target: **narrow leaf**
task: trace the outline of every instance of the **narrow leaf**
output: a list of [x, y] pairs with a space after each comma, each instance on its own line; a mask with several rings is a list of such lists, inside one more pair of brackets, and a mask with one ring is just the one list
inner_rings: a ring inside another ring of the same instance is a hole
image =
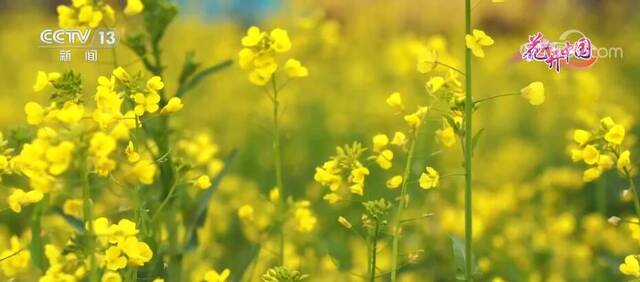
[[193, 76], [187, 83], [181, 84], [176, 94], [177, 97], [181, 97], [185, 95], [189, 91], [191, 90], [207, 77], [218, 72], [227, 68], [232, 65], [232, 60], [227, 60], [220, 63], [207, 68], [193, 75]]
[[486, 129], [482, 128], [473, 136], [472, 141], [472, 147], [471, 151], [473, 156], [476, 147], [480, 138], [481, 138], [483, 132]]
[[[454, 258], [456, 275], [456, 280], [465, 280], [465, 269], [466, 265], [465, 263], [466, 259], [465, 254], [465, 240], [453, 235], [449, 235], [450, 241], [451, 239]], [[476, 263], [475, 256], [472, 252], [471, 256], [472, 264], [472, 269], [471, 273], [476, 276], [478, 269]]]
[[237, 154], [237, 150], [233, 149], [224, 162], [224, 167], [217, 176], [213, 179], [210, 187], [198, 195], [196, 201], [194, 210], [191, 222], [188, 223], [185, 235], [184, 246], [185, 251], [189, 250], [197, 244], [197, 229], [202, 226], [206, 217], [209, 203], [212, 196], [219, 186], [222, 180], [231, 166]]

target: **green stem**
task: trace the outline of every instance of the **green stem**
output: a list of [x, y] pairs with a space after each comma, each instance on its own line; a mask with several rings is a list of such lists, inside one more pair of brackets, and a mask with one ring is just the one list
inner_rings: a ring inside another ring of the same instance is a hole
[[285, 225], [284, 211], [285, 207], [286, 195], [283, 184], [280, 141], [279, 122], [279, 110], [278, 89], [276, 81], [275, 73], [272, 77], [273, 97], [273, 149], [274, 157], [275, 175], [277, 188], [280, 192], [280, 231], [279, 254], [279, 264], [284, 266], [285, 260], [285, 231], [284, 233]]
[[603, 178], [597, 183], [596, 192], [596, 203], [597, 209], [600, 214], [605, 217], [607, 216], [607, 187], [606, 180], [607, 179]]
[[92, 204], [90, 192], [90, 184], [89, 177], [88, 164], [84, 163], [82, 167], [82, 181], [83, 211], [83, 220], [85, 227], [87, 230], [85, 238], [87, 239], [86, 253], [89, 257], [90, 261], [89, 277], [88, 282], [97, 282], [98, 280], [97, 263], [95, 255], [95, 241], [93, 225]]
[[[464, 119], [465, 129], [464, 133], [465, 185], [464, 201], [465, 207], [465, 281], [469, 282], [473, 281], [472, 272], [472, 263], [471, 259], [472, 249], [472, 165], [472, 116], [473, 112], [472, 81], [471, 52], [469, 48], [465, 48], [465, 114]], [[471, 34], [471, 0], [465, 0], [465, 34]]]
[[632, 178], [631, 175], [630, 171], [626, 169], [624, 170], [626, 178], [629, 184], [630, 188], [633, 193], [634, 202], [634, 206], [636, 214], [636, 215], [640, 220], [640, 202], [639, 195]]
[[32, 236], [30, 247], [31, 257], [32, 261], [36, 267], [44, 273], [46, 270], [45, 264], [44, 249], [42, 238], [41, 230], [42, 216], [44, 210], [44, 206], [48, 203], [48, 195], [45, 195], [43, 199], [35, 205], [32, 215], [31, 222], [31, 238]]
[[370, 282], [374, 282], [376, 277], [375, 272], [376, 274], [377, 260], [377, 245], [379, 229], [380, 225], [378, 221], [376, 219], [376, 223], [373, 236], [372, 238], [370, 254], [371, 259], [370, 260], [369, 272]]
[[395, 282], [397, 279], [398, 259], [399, 247], [399, 239], [401, 231], [401, 220], [402, 214], [406, 205], [406, 195], [414, 157], [415, 155], [415, 148], [419, 130], [419, 126], [414, 132], [414, 134], [409, 150], [408, 155], [403, 174], [403, 180], [401, 190], [400, 200], [398, 206], [394, 222], [395, 222], [395, 229], [393, 233], [392, 248], [392, 260], [391, 281]]
[[514, 92], [510, 93], [506, 93], [492, 96], [480, 99], [477, 100], [473, 102], [473, 105], [479, 104], [479, 103], [491, 100], [498, 98], [509, 96], [513, 96], [520, 95], [522, 94], [519, 92]]
[[154, 214], [151, 219], [151, 222], [155, 222], [155, 221], [164, 208], [173, 196], [173, 195], [175, 192], [176, 187], [178, 186], [176, 181], [176, 183], [173, 184], [168, 194], [163, 201], [159, 206]]

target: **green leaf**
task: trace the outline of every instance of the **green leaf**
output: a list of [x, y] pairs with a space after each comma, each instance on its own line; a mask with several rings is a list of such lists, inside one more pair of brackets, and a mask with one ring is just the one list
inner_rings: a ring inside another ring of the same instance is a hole
[[145, 7], [143, 11], [144, 17], [144, 25], [147, 31], [151, 36], [152, 44], [158, 44], [162, 38], [168, 26], [177, 15], [178, 13], [178, 8], [176, 4], [168, 0], [145, 0], [143, 3]]
[[[465, 253], [465, 240], [453, 235], [448, 235], [450, 241], [451, 239], [454, 258], [456, 269], [455, 268], [456, 274], [456, 280], [460, 280], [465, 281], [465, 266], [466, 268], [465, 260], [466, 262]], [[472, 264], [472, 268], [471, 272], [474, 276], [478, 273], [478, 269], [475, 256], [472, 252], [471, 256]]]
[[43, 207], [48, 201], [48, 196], [45, 196], [42, 200], [35, 205], [32, 213], [31, 226], [31, 242], [29, 248], [31, 254], [31, 258], [33, 265], [43, 273], [45, 272], [48, 267], [46, 261], [44, 253], [44, 248], [43, 239], [41, 235], [42, 231], [41, 226], [41, 220], [43, 211]]
[[184, 96], [187, 92], [191, 90], [207, 77], [218, 72], [223, 70], [227, 68], [232, 65], [232, 60], [227, 60], [220, 63], [207, 68], [195, 74], [188, 82], [182, 83], [177, 91], [176, 96], [180, 97]]
[[455, 133], [459, 135], [461, 135], [462, 131], [461, 130], [455, 122], [455, 121], [451, 115], [446, 114], [442, 116], [447, 120], [447, 121], [452, 128], [453, 128]]
[[197, 229], [204, 224], [206, 217], [209, 203], [212, 196], [219, 186], [222, 180], [228, 171], [237, 154], [237, 150], [233, 149], [224, 162], [224, 167], [217, 176], [213, 179], [210, 187], [197, 196], [194, 211], [191, 217], [191, 222], [188, 221], [185, 236], [184, 250], [185, 252], [197, 245]]
[[178, 80], [179, 84], [180, 85], [184, 84], [191, 75], [193, 75], [198, 68], [200, 67], [200, 63], [195, 60], [195, 51], [191, 51], [186, 54], [182, 69]]
[[476, 147], [481, 136], [485, 129], [483, 128], [482, 128], [473, 136], [472, 141], [472, 148], [471, 150], [473, 156]]
[[66, 214], [58, 207], [52, 209], [53, 212], [58, 215], [62, 217], [76, 232], [80, 233], [84, 231], [84, 226], [83, 221], [75, 217]]

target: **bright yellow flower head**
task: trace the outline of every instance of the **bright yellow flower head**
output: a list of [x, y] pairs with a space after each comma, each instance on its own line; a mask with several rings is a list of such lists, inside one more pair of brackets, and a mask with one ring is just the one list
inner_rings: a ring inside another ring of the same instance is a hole
[[105, 272], [101, 279], [101, 282], [122, 282], [122, 278], [119, 273], [111, 271]]
[[161, 113], [174, 113], [180, 111], [183, 107], [184, 106], [181, 99], [178, 97], [173, 97], [171, 98], [170, 98], [166, 105], [162, 108]]
[[623, 171], [625, 170], [627, 171], [631, 170], [631, 164], [630, 155], [630, 151], [628, 150], [623, 151], [618, 158], [617, 163], [617, 168]]
[[146, 86], [149, 91], [158, 91], [164, 88], [164, 83], [161, 78], [162, 77], [156, 76], [154, 76], [147, 80]]
[[82, 218], [83, 212], [83, 203], [82, 199], [68, 199], [64, 202], [63, 207], [63, 212], [68, 215], [73, 216], [77, 218]]
[[407, 143], [408, 142], [407, 138], [405, 134], [401, 132], [395, 132], [391, 142], [389, 142], [393, 145], [399, 146], [400, 147], [404, 147]]
[[153, 183], [153, 179], [155, 175], [157, 168], [155, 164], [151, 160], [143, 159], [134, 164], [132, 168], [128, 170], [127, 175], [128, 179], [133, 182], [138, 182], [142, 184], [149, 185]]
[[149, 246], [145, 243], [140, 241], [135, 237], [131, 236], [122, 241], [118, 243], [118, 247], [122, 249], [127, 256], [130, 264], [137, 266], [142, 266], [152, 258], [153, 253]]
[[342, 198], [339, 194], [335, 193], [329, 193], [324, 196], [323, 195], [323, 199], [327, 201], [328, 203], [333, 204], [338, 202], [342, 200]]
[[43, 71], [39, 71], [38, 70], [35, 84], [33, 86], [33, 91], [35, 92], [39, 92], [43, 90], [48, 86], [52, 85], [52, 83], [58, 80], [61, 76], [61, 74], [57, 72], [49, 72], [48, 74]]
[[206, 189], [210, 188], [211, 184], [211, 181], [208, 175], [202, 175], [195, 180], [193, 184], [196, 188], [202, 189]]
[[598, 167], [593, 167], [584, 171], [583, 176], [583, 181], [586, 182], [590, 182], [600, 177], [602, 173], [602, 170]]
[[14, 188], [7, 200], [11, 210], [17, 213], [21, 212], [23, 206], [33, 203], [39, 202], [44, 197], [43, 193], [37, 190], [33, 190], [25, 193], [22, 189]]
[[413, 114], [405, 115], [404, 118], [405, 122], [407, 123], [412, 130], [416, 130], [419, 126], [420, 127], [422, 120], [421, 116], [417, 113], [411, 113]]
[[390, 94], [386, 100], [386, 104], [395, 109], [399, 111], [403, 111], [404, 109], [404, 105], [403, 105], [401, 96], [399, 92], [395, 92], [391, 94]]
[[394, 176], [388, 180], [387, 180], [386, 184], [387, 188], [394, 189], [400, 187], [403, 181], [403, 177], [401, 175], [397, 175], [395, 176]]
[[247, 204], [240, 207], [237, 212], [239, 218], [246, 221], [253, 221], [254, 219], [254, 210], [253, 206]]
[[153, 92], [146, 94], [141, 93], [137, 93], [133, 95], [133, 99], [136, 104], [134, 110], [137, 116], [142, 116], [146, 112], [152, 113], [156, 112], [159, 108], [159, 104], [161, 97], [157, 93]]
[[476, 29], [474, 29], [471, 36], [470, 34], [465, 35], [465, 41], [467, 48], [471, 49], [472, 53], [477, 57], [484, 58], [485, 54], [482, 48], [483, 47], [489, 46], [494, 44], [494, 40], [489, 36], [484, 33], [486, 32]]
[[125, 268], [127, 264], [127, 259], [120, 248], [116, 246], [111, 246], [106, 250], [104, 260], [105, 265], [107, 269], [114, 271]]
[[69, 101], [64, 104], [63, 108], [57, 111], [56, 118], [63, 123], [72, 124], [76, 123], [82, 119], [85, 111], [83, 105], [77, 104]]
[[617, 124], [613, 126], [612, 126], [604, 136], [605, 140], [611, 144], [618, 145], [620, 145], [624, 139], [625, 135], [625, 129], [622, 125]]
[[528, 100], [531, 105], [537, 106], [543, 104], [545, 100], [544, 87], [543, 83], [538, 81], [536, 81], [521, 89], [521, 96]]
[[587, 145], [583, 150], [582, 152], [582, 156], [585, 163], [591, 165], [596, 164], [599, 160], [600, 154], [596, 147], [592, 145]]
[[295, 229], [299, 232], [308, 233], [314, 230], [317, 222], [317, 219], [309, 208], [309, 204], [307, 201], [303, 201], [298, 204], [294, 211], [294, 215], [293, 221], [294, 219]]
[[640, 277], [640, 265], [638, 261], [638, 258], [634, 255], [629, 255], [625, 257], [624, 263], [619, 266], [619, 268], [620, 272], [626, 275], [629, 275], [637, 278]]
[[602, 170], [603, 171], [607, 170], [613, 167], [614, 163], [614, 161], [612, 157], [610, 155], [606, 154], [601, 154], [598, 163], [598, 168]]
[[39, 104], [35, 102], [29, 102], [25, 105], [24, 110], [27, 115], [27, 123], [33, 125], [37, 125], [41, 123], [44, 119], [45, 115], [45, 109]]
[[275, 28], [277, 29], [272, 30], [270, 34], [270, 36], [273, 41], [273, 47], [275, 51], [281, 53], [289, 51], [291, 48], [291, 42], [288, 35], [287, 31], [279, 28]]
[[573, 140], [581, 146], [585, 145], [590, 139], [592, 136], [591, 132], [584, 130], [580, 129], [576, 129], [578, 130], [575, 130], [573, 136]]
[[135, 163], [136, 162], [140, 159], [140, 154], [135, 151], [132, 140], [131, 142], [130, 140], [125, 150], [125, 153], [129, 162]]
[[446, 127], [436, 130], [436, 138], [439, 143], [448, 148], [452, 147], [456, 142], [457, 137], [453, 128], [446, 123]]
[[214, 270], [210, 270], [205, 273], [204, 278], [203, 278], [205, 282], [226, 282], [229, 277], [231, 273], [229, 269], [225, 269], [220, 273], [218, 273], [218, 272]]
[[378, 152], [383, 149], [388, 145], [389, 141], [389, 139], [386, 134], [376, 134], [372, 139], [373, 146], [373, 150], [374, 152]]
[[428, 79], [430, 80], [426, 82], [425, 87], [427, 91], [431, 94], [433, 94], [440, 90], [445, 83], [445, 81], [443, 77], [439, 76], [435, 76]]
[[300, 61], [293, 59], [288, 59], [285, 64], [284, 67], [287, 73], [290, 78], [307, 77], [308, 75], [308, 69], [302, 65]]
[[392, 151], [390, 150], [383, 150], [376, 158], [376, 162], [381, 168], [386, 170], [390, 169], [392, 165], [391, 161], [393, 160], [394, 155]]
[[247, 33], [241, 40], [242, 45], [246, 47], [253, 47], [257, 45], [262, 39], [264, 35], [259, 28], [255, 26], [251, 26], [247, 31]]
[[124, 12], [125, 15], [130, 16], [138, 14], [142, 12], [144, 8], [144, 6], [141, 0], [128, 0], [125, 8], [123, 12]]
[[437, 187], [439, 185], [439, 181], [440, 177], [438, 172], [433, 168], [429, 166], [426, 167], [426, 172], [422, 173], [419, 179], [419, 186], [424, 189], [429, 189]]

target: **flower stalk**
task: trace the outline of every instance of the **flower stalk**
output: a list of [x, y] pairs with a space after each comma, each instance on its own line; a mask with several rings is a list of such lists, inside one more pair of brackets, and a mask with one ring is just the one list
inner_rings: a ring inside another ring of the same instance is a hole
[[285, 249], [285, 220], [284, 216], [285, 212], [285, 206], [286, 196], [283, 184], [281, 156], [279, 117], [279, 107], [278, 92], [279, 88], [277, 86], [275, 74], [273, 74], [271, 79], [272, 83], [273, 93], [272, 99], [273, 105], [273, 142], [274, 164], [276, 185], [278, 190], [280, 191], [280, 224], [279, 235], [280, 239], [279, 244], [279, 264], [283, 266], [285, 261], [284, 257]]
[[409, 180], [412, 168], [413, 160], [415, 155], [415, 151], [416, 143], [420, 127], [418, 126], [414, 132], [412, 140], [409, 148], [408, 155], [403, 174], [403, 182], [401, 188], [400, 199], [394, 221], [395, 227], [393, 232], [392, 247], [392, 260], [391, 281], [393, 282], [397, 281], [398, 260], [399, 250], [399, 238], [401, 234], [401, 222], [402, 214], [406, 206], [406, 199], [407, 187]]
[[[472, 263], [471, 259], [472, 249], [472, 152], [472, 130], [473, 108], [472, 85], [471, 48], [465, 48], [465, 94], [464, 131], [464, 147], [465, 189], [464, 194], [465, 216], [465, 281], [469, 282], [473, 281], [472, 274]], [[471, 0], [465, 0], [465, 34], [471, 34]]]

